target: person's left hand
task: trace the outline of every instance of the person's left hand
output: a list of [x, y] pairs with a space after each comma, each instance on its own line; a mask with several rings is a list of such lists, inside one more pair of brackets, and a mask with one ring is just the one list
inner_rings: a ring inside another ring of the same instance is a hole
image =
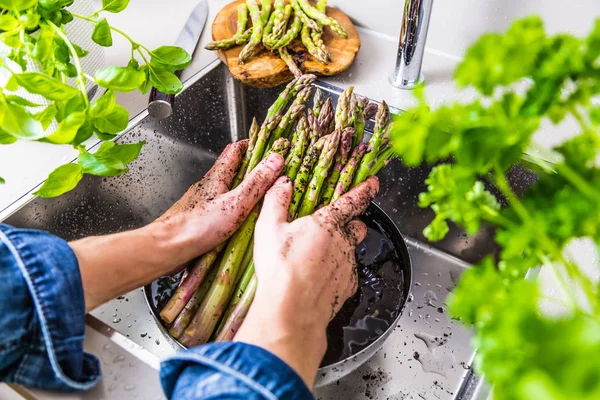
[[256, 166], [236, 189], [229, 190], [248, 145], [248, 141], [240, 141], [227, 146], [208, 173], [198, 182], [191, 186], [182, 198], [152, 224], [161, 224], [168, 234], [167, 240], [181, 243], [180, 261], [185, 262], [211, 250], [229, 238], [238, 228], [253, 208], [275, 181], [281, 172], [284, 164], [282, 156], [278, 154], [272, 154]]

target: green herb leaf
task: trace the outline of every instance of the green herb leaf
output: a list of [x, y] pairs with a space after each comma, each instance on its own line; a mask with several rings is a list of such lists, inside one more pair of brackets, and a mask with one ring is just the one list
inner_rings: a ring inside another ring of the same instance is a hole
[[145, 76], [144, 72], [131, 68], [110, 66], [100, 68], [96, 73], [94, 78], [96, 83], [100, 86], [109, 89], [117, 91], [126, 92], [134, 90], [140, 87], [145, 82]]
[[71, 43], [76, 53], [79, 58], [83, 58], [89, 54], [89, 51], [82, 48], [76, 44], [75, 43]]
[[128, 6], [129, 2], [129, 0], [102, 0], [102, 9], [109, 12], [114, 13], [118, 13], [122, 11]]
[[59, 196], [75, 188], [79, 182], [83, 177], [83, 167], [77, 164], [70, 163], [61, 166], [54, 170], [40, 188], [33, 194], [43, 198], [50, 198]]
[[38, 0], [0, 0], [0, 8], [7, 9], [13, 11], [22, 11], [35, 6], [38, 2]]
[[171, 72], [183, 69], [191, 63], [192, 57], [186, 51], [179, 47], [173, 46], [162, 46], [152, 51], [151, 63], [153, 67], [161, 67], [170, 70]]
[[16, 95], [6, 95], [5, 97], [7, 102], [17, 105], [31, 107], [39, 107], [42, 105], [35, 103]]
[[[177, 94], [183, 89], [183, 85], [177, 76], [171, 72], [166, 70], [158, 70], [150, 67], [149, 73], [150, 81], [154, 87], [155, 87], [160, 91], [167, 94]], [[143, 83], [142, 81], [138, 87]]]
[[60, 123], [56, 131], [50, 135], [43, 140], [56, 144], [67, 144], [72, 142], [75, 138], [79, 129], [84, 123], [86, 120], [86, 116], [85, 112], [75, 112], [70, 114], [64, 119]]
[[14, 143], [17, 141], [17, 138], [11, 135], [4, 131], [0, 128], [0, 145], [6, 145]]
[[93, 125], [89, 119], [84, 122], [84, 123], [78, 130], [76, 135], [72, 142], [73, 146], [77, 146], [81, 144], [93, 136], [94, 130]]
[[38, 27], [40, 20], [40, 16], [38, 13], [34, 13], [29, 10], [29, 12], [25, 14], [22, 14], [19, 19], [21, 25], [26, 29], [34, 29]]
[[27, 72], [25, 73], [14, 75], [20, 86], [21, 86], [31, 93], [39, 94], [50, 100], [68, 100], [80, 94], [78, 90], [55, 79], [47, 75], [37, 72]]
[[126, 129], [129, 121], [129, 113], [125, 108], [117, 104], [116, 104], [110, 109], [93, 116], [91, 120], [95, 129], [100, 133], [114, 135], [121, 132]]
[[44, 23], [41, 28], [40, 33], [33, 50], [33, 56], [39, 61], [43, 63], [49, 60], [53, 56], [54, 52], [54, 30]]
[[48, 128], [57, 114], [57, 108], [55, 103], [53, 103], [48, 106], [42, 111], [38, 113], [31, 115], [41, 123], [44, 130]]
[[0, 177], [0, 184], [5, 184], [5, 182], [4, 178]]
[[113, 43], [111, 31], [110, 26], [105, 18], [101, 20], [101, 21], [97, 23], [92, 34], [92, 40], [96, 43], [102, 46], [106, 47], [110, 47]]
[[0, 15], [0, 30], [6, 31], [10, 31], [18, 27], [19, 26], [19, 22], [18, 21], [13, 15], [9, 14], [2, 14], [4, 15]]
[[137, 158], [145, 142], [141, 142], [134, 144], [128, 144], [118, 145], [113, 142], [104, 142], [95, 153], [91, 154], [84, 150], [81, 151], [77, 161], [83, 166], [86, 173], [99, 176], [114, 176], [121, 175], [129, 170], [124, 165]]
[[46, 136], [46, 134], [40, 122], [36, 119], [22, 107], [14, 104], [6, 103], [4, 110], [4, 118], [2, 124], [3, 131], [19, 139], [28, 140], [38, 140]]

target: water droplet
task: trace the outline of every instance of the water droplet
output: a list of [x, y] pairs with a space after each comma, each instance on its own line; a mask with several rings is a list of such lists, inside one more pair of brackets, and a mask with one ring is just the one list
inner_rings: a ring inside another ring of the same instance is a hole
[[121, 320], [121, 318], [115, 318], [114, 320], [113, 318], [113, 323], [119, 323]]
[[127, 384], [122, 388], [126, 391], [130, 391], [135, 390], [136, 386], [132, 384]]
[[147, 332], [143, 333], [142, 333], [139, 335], [143, 338], [147, 336]]
[[116, 363], [121, 362], [125, 360], [125, 356], [121, 355], [119, 355], [113, 359], [113, 363]]

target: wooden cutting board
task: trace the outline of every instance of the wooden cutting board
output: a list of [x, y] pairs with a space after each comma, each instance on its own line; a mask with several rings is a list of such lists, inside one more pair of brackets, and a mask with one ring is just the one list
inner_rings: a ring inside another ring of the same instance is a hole
[[[290, 51], [297, 63], [304, 73], [329, 76], [335, 75], [347, 69], [353, 62], [360, 48], [361, 43], [358, 33], [348, 16], [337, 8], [327, 7], [327, 15], [337, 20], [349, 35], [346, 40], [335, 33], [325, 26], [323, 38], [331, 57], [331, 62], [325, 65], [313, 58], [302, 44], [299, 38], [295, 39], [289, 47]], [[253, 87], [266, 88], [273, 87], [291, 80], [293, 76], [287, 67], [284, 61], [279, 58], [277, 54], [269, 51], [264, 48], [243, 65], [238, 63], [238, 56], [244, 46], [237, 46], [226, 50], [219, 50], [218, 54], [222, 61], [225, 62], [234, 78]], [[233, 36], [237, 27], [237, 7], [246, 0], [237, 0], [225, 6], [217, 15], [212, 25], [212, 34], [213, 40], [220, 40], [227, 39]]]

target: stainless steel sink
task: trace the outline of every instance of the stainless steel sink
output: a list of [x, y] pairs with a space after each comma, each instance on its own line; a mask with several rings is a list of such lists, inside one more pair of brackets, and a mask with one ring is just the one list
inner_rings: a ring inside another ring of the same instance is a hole
[[[244, 138], [253, 116], [263, 116], [280, 89], [260, 90], [244, 86], [231, 79], [225, 67], [217, 62], [201, 71], [188, 82], [188, 88], [178, 98], [174, 115], [160, 123], [142, 114], [137, 124], [120, 138], [120, 142], [147, 141], [141, 157], [132, 164], [130, 172], [118, 178], [85, 177], [76, 190], [57, 199], [33, 199], [8, 217], [5, 222], [16, 226], [43, 229], [69, 240], [139, 227], [153, 220], [181, 196], [187, 188], [204, 174], [227, 143]], [[428, 399], [448, 399], [471, 398], [475, 380], [470, 368], [474, 353], [470, 346], [471, 333], [447, 317], [444, 301], [463, 270], [494, 249], [492, 229], [484, 227], [477, 235], [468, 237], [462, 230], [453, 227], [445, 240], [434, 244], [427, 243], [420, 232], [432, 218], [431, 210], [418, 208], [417, 195], [425, 189], [423, 182], [429, 171], [427, 167], [408, 169], [395, 160], [381, 173], [381, 191], [376, 201], [395, 222], [407, 239], [414, 267], [412, 297], [398, 325], [385, 345], [370, 361], [351, 375], [317, 391], [318, 397], [326, 399], [370, 398], [393, 399], [417, 398]], [[143, 299], [141, 290], [136, 290], [91, 312], [98, 319], [159, 357], [175, 351], [161, 336]], [[318, 83], [336, 99], [341, 89]]]

